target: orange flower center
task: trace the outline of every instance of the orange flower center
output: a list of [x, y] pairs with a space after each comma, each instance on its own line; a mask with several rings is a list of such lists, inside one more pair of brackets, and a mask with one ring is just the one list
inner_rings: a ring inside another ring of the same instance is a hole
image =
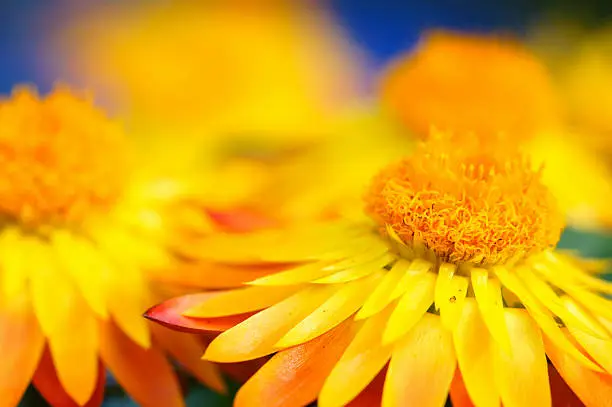
[[451, 130], [457, 133], [469, 133], [474, 132], [484, 139], [501, 131], [526, 140], [536, 132], [556, 123], [559, 115], [557, 100], [552, 82], [544, 65], [518, 43], [503, 38], [443, 32], [430, 33], [413, 53], [397, 61], [384, 78], [381, 91], [382, 101], [392, 114], [418, 136], [425, 137], [432, 126], [446, 131]]
[[91, 211], [104, 210], [115, 202], [122, 190], [127, 168], [125, 139], [117, 126], [106, 118], [103, 113], [92, 106], [91, 101], [79, 98], [64, 88], [58, 88], [45, 98], [39, 98], [35, 91], [25, 88], [14, 90], [12, 98], [0, 100], [0, 210], [6, 219], [19, 222], [26, 225], [36, 225], [78, 221]]
[[367, 214], [380, 224], [384, 234], [389, 226], [406, 245], [421, 243], [443, 260], [457, 263], [466, 262], [484, 265], [502, 264], [508, 261], [554, 245], [558, 242], [563, 224], [563, 219], [551, 194], [541, 181], [541, 172], [532, 170], [531, 163], [521, 155], [510, 153], [502, 156], [491, 151], [472, 149], [459, 145], [453, 145], [447, 140], [436, 138], [421, 146], [413, 156], [388, 167], [376, 176], [365, 198]]

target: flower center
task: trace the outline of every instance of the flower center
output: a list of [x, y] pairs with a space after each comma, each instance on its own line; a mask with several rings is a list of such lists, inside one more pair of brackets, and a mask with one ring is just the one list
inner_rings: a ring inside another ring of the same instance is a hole
[[541, 172], [532, 170], [531, 163], [518, 153], [501, 154], [453, 144], [447, 139], [434, 136], [432, 140], [421, 145], [413, 156], [386, 168], [375, 177], [365, 198], [367, 212], [381, 227], [381, 232], [386, 234], [387, 226], [408, 246], [416, 243], [423, 244], [443, 260], [455, 263], [467, 262], [483, 265], [503, 264], [508, 261], [554, 245], [558, 242], [563, 224], [563, 218], [552, 195], [541, 181]]
[[106, 118], [103, 113], [92, 106], [91, 101], [77, 97], [66, 88], [58, 87], [46, 98], [39, 98], [35, 91], [25, 88], [16, 89], [11, 98], [0, 100], [0, 211], [5, 219], [31, 226], [79, 221], [92, 211], [104, 210], [114, 203], [120, 194], [125, 180], [127, 167], [126, 156], [127, 150], [123, 135], [117, 126]]
[[452, 130], [458, 133], [474, 132], [484, 138], [499, 132], [504, 132], [527, 139], [535, 132], [556, 123], [558, 115], [557, 97], [547, 71], [540, 61], [517, 43], [502, 38], [442, 32], [434, 32], [426, 36], [414, 53], [398, 61], [384, 78], [382, 89], [382, 99], [387, 108], [412, 131], [422, 137], [426, 137], [431, 126], [444, 130]]

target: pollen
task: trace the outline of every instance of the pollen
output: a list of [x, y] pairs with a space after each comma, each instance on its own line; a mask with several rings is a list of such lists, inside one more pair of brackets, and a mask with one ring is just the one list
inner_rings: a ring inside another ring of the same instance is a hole
[[12, 221], [31, 226], [77, 222], [92, 211], [104, 210], [114, 203], [121, 193], [127, 170], [127, 147], [122, 133], [117, 125], [106, 118], [102, 112], [93, 107], [91, 100], [75, 95], [65, 87], [57, 87], [47, 97], [41, 97], [32, 89], [21, 87], [14, 90], [11, 97], [0, 100], [0, 212], [5, 220]]
[[426, 137], [432, 126], [445, 131], [452, 130], [457, 135], [463, 132], [473, 132], [484, 138], [501, 131], [528, 139], [537, 131], [557, 123], [559, 115], [558, 101], [550, 75], [542, 62], [517, 42], [509, 38], [471, 34], [464, 34], [442, 31], [433, 31], [425, 36], [415, 51], [396, 60], [383, 78], [381, 89], [381, 100], [388, 111], [419, 137]]
[[555, 245], [558, 241], [563, 227], [563, 218], [552, 195], [541, 181], [541, 171], [534, 171], [531, 162], [519, 153], [487, 151], [474, 145], [453, 145], [449, 137], [435, 137], [419, 146], [414, 155], [384, 169], [374, 178], [365, 197], [366, 213], [378, 223], [384, 235], [389, 227], [407, 246], [418, 244], [423, 245], [444, 261], [485, 265], [503, 264]]

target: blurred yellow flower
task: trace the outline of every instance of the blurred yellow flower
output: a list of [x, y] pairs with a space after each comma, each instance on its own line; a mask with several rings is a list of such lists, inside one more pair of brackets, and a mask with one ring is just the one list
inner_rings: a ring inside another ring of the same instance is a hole
[[411, 131], [418, 135], [424, 136], [431, 126], [453, 132], [459, 138], [476, 133], [483, 143], [507, 144], [509, 148], [520, 146], [531, 154], [536, 168], [544, 164], [543, 180], [554, 192], [571, 225], [582, 227], [599, 227], [612, 224], [612, 207], [608, 204], [612, 199], [612, 175], [597, 153], [588, 147], [589, 142], [575, 136], [576, 131], [567, 122], [558, 92], [545, 64], [519, 42], [494, 36], [473, 35], [447, 32], [434, 32], [426, 35], [415, 51], [392, 65], [382, 80], [381, 95], [383, 105]]
[[241, 141], [252, 139], [261, 141], [308, 140], [321, 135], [323, 124], [334, 110], [358, 94], [361, 62], [323, 8], [315, 2], [274, 1], [252, 2], [235, 1], [223, 2], [200, 2], [182, 0], [163, 3], [146, 1], [133, 4], [94, 7], [90, 14], [76, 13], [75, 18], [64, 21], [57, 47], [52, 47], [53, 59], [59, 65], [58, 74], [93, 88], [124, 110], [130, 119], [153, 130], [165, 124], [163, 131], [182, 137], [195, 132], [200, 137], [236, 137]]
[[163, 163], [180, 161], [181, 166], [164, 166], [155, 157], [130, 145], [118, 125], [92, 106], [90, 99], [76, 95], [64, 87], [57, 87], [51, 94], [42, 98], [29, 88], [17, 88], [11, 97], [0, 101], [0, 211], [3, 222], [0, 231], [0, 347], [5, 352], [0, 374], [0, 399], [3, 406], [16, 406], [30, 381], [55, 406], [98, 405], [103, 395], [106, 368], [110, 370], [121, 385], [141, 406], [183, 406], [181, 388], [166, 353], [176, 359], [202, 382], [219, 391], [224, 391], [224, 382], [213, 365], [199, 360], [202, 345], [193, 337], [181, 336], [148, 323], [140, 317], [144, 309], [165, 297], [156, 281], [166, 274], [173, 275], [185, 267], [195, 267], [172, 255], [170, 238], [177, 238], [186, 233], [205, 233], [213, 229], [213, 223], [201, 206], [205, 191], [196, 190], [193, 178], [181, 178], [180, 174], [186, 174], [186, 155], [173, 155], [173, 148], [167, 148]]
[[146, 316], [165, 325], [191, 332], [221, 332], [206, 349], [205, 359], [225, 363], [249, 360], [275, 354], [238, 392], [235, 402], [236, 407], [306, 405], [317, 399], [318, 406], [444, 406], [448, 396], [478, 406], [551, 406], [549, 378], [561, 376], [586, 405], [603, 405], [612, 397], [611, 350], [612, 302], [605, 295], [612, 293], [612, 285], [598, 277], [603, 265], [554, 250], [564, 223], [553, 196], [527, 158], [516, 152], [485, 147], [474, 138], [468, 145], [444, 134], [434, 134], [410, 156], [377, 174], [365, 196], [365, 211], [360, 218], [344, 218], [257, 233], [212, 236], [201, 245], [200, 255], [224, 263], [240, 265], [278, 265], [279, 271], [236, 282], [232, 289], [178, 297], [150, 309]]

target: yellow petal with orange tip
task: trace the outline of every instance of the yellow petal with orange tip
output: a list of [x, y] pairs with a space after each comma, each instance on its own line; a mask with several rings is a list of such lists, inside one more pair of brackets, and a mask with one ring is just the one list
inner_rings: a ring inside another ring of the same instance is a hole
[[585, 367], [571, 356], [544, 336], [544, 344], [547, 355], [556, 369], [571, 389], [580, 399], [587, 406], [608, 406], [612, 405], [612, 376], [608, 374], [596, 372]]
[[539, 406], [551, 406], [551, 395], [548, 377], [547, 362], [541, 333], [537, 323], [532, 318], [527, 311], [520, 309], [505, 309], [505, 316], [511, 343], [511, 355], [499, 349], [493, 354], [493, 361], [495, 380], [504, 407], [523, 407], [528, 405]]
[[324, 384], [319, 395], [318, 403], [319, 407], [339, 407], [345, 405], [356, 397], [376, 376], [385, 365], [391, 356], [393, 346], [386, 346], [382, 344], [382, 332], [393, 309], [392, 304], [384, 310], [365, 321], [363, 325], [338, 362], [331, 371]]
[[59, 380], [66, 391], [78, 404], [83, 405], [90, 399], [96, 387], [98, 371], [99, 334], [96, 320], [92, 312], [82, 298], [76, 292], [65, 301], [68, 308], [56, 328], [48, 337], [49, 345]]
[[401, 338], [405, 334], [421, 319], [423, 315], [430, 307], [434, 301], [434, 297], [436, 278], [435, 274], [428, 272], [413, 279], [412, 284], [405, 293], [398, 301], [384, 329], [382, 339], [384, 344], [390, 344]]
[[317, 286], [307, 288], [280, 302], [254, 315], [237, 325], [222, 333], [211, 342], [204, 355], [205, 359], [216, 362], [227, 363], [251, 360], [276, 352], [276, 342], [296, 324], [310, 314], [339, 289], [332, 286]]
[[306, 405], [315, 400], [326, 378], [331, 370], [355, 335], [359, 325], [351, 320], [347, 320], [313, 340], [298, 346], [277, 353], [244, 384], [238, 392], [234, 402], [236, 407], [263, 405], [270, 407], [283, 407], [289, 405]]
[[501, 283], [507, 288], [518, 296], [532, 318], [537, 324], [544, 334], [546, 334], [550, 340], [563, 349], [586, 367], [600, 372], [601, 368], [584, 355], [575, 345], [573, 345], [561, 331], [555, 319], [550, 313], [524, 286], [521, 280], [514, 274], [507, 272], [507, 270], [497, 269], [496, 274], [500, 279]]
[[144, 349], [132, 341], [110, 320], [99, 322], [100, 338], [100, 355], [106, 366], [117, 381], [136, 403], [144, 407], [185, 407], [180, 386], [172, 366], [165, 356], [158, 349], [152, 348]]
[[27, 388], [39, 362], [44, 346], [44, 337], [39, 327], [35, 316], [30, 306], [28, 293], [22, 291], [19, 296], [13, 297], [9, 302], [7, 298], [0, 298], [0, 347], [3, 353], [0, 371], [0, 399], [2, 405], [11, 406], [17, 406]]
[[336, 326], [356, 312], [363, 304], [365, 300], [382, 276], [382, 271], [360, 280], [343, 284], [329, 299], [319, 306], [316, 310], [301, 321], [281, 338], [276, 345], [277, 348], [286, 348], [306, 342], [326, 332]]
[[305, 286], [303, 285], [294, 285], [290, 286], [254, 286], [214, 293], [210, 299], [189, 309], [182, 314], [185, 316], [199, 318], [218, 317], [245, 313], [260, 310], [266, 308], [275, 304], [294, 294]]
[[320, 284], [338, 284], [353, 281], [366, 276], [380, 270], [392, 262], [396, 257], [388, 252], [378, 258], [369, 262], [343, 270], [317, 280], [313, 281], [313, 283]]
[[27, 265], [29, 260], [29, 244], [33, 239], [26, 239], [18, 229], [10, 227], [3, 230], [0, 234], [0, 265], [2, 272], [0, 275], [0, 292], [3, 298], [9, 300], [13, 297], [18, 297], [20, 292], [25, 288], [28, 275]]
[[440, 317], [427, 312], [422, 318], [409, 332], [405, 337], [395, 344], [388, 370], [383, 392], [382, 407], [400, 407], [410, 405], [422, 407], [436, 407], [443, 406], [447, 398], [456, 368], [457, 363], [451, 333], [443, 327]]
[[493, 357], [494, 343], [478, 307], [476, 300], [472, 298], [466, 298], [457, 329], [453, 332], [453, 336], [457, 358], [463, 382], [471, 400], [478, 406], [487, 407], [498, 407], [500, 403], [500, 397], [497, 391], [494, 380], [492, 359]]
[[[406, 269], [412, 264], [408, 261], [400, 258], [383, 277], [364, 303], [362, 307], [357, 313], [355, 317], [357, 320], [367, 318], [381, 311], [393, 301], [401, 295], [404, 291], [397, 290], [400, 293], [395, 296], [393, 295], [398, 285], [407, 272]], [[405, 285], [406, 289], [409, 286]]]
[[156, 343], [162, 347], [177, 361], [201, 382], [211, 389], [221, 393], [227, 393], [227, 386], [217, 366], [201, 359], [201, 356], [204, 348], [196, 336], [183, 334], [169, 329], [156, 324], [150, 324], [153, 336]]
[[438, 278], [436, 279], [435, 290], [435, 299], [434, 301], [436, 310], [440, 309], [442, 303], [446, 302], [451, 295], [449, 295], [449, 289], [450, 283], [455, 272], [457, 268], [455, 265], [448, 263], [444, 263], [440, 265], [438, 272]]
[[82, 238], [74, 235], [70, 232], [63, 230], [58, 230], [51, 234], [51, 247], [60, 266], [75, 283], [90, 308], [99, 316], [103, 318], [109, 317], [106, 306], [106, 298], [109, 293], [105, 291], [106, 288], [103, 283], [104, 274], [110, 271], [106, 269], [97, 260], [100, 255], [93, 246]]
[[440, 304], [440, 315], [442, 323], [448, 330], [453, 331], [456, 327], [462, 314], [462, 310], [468, 289], [469, 281], [468, 277], [462, 276], [454, 275], [449, 283], [447, 289], [449, 297], [445, 301]]
[[502, 297], [501, 286], [498, 280], [491, 278], [487, 270], [474, 268], [471, 271], [471, 281], [476, 300], [484, 321], [491, 335], [501, 348], [509, 352], [510, 348], [509, 338], [505, 321], [503, 299]]

